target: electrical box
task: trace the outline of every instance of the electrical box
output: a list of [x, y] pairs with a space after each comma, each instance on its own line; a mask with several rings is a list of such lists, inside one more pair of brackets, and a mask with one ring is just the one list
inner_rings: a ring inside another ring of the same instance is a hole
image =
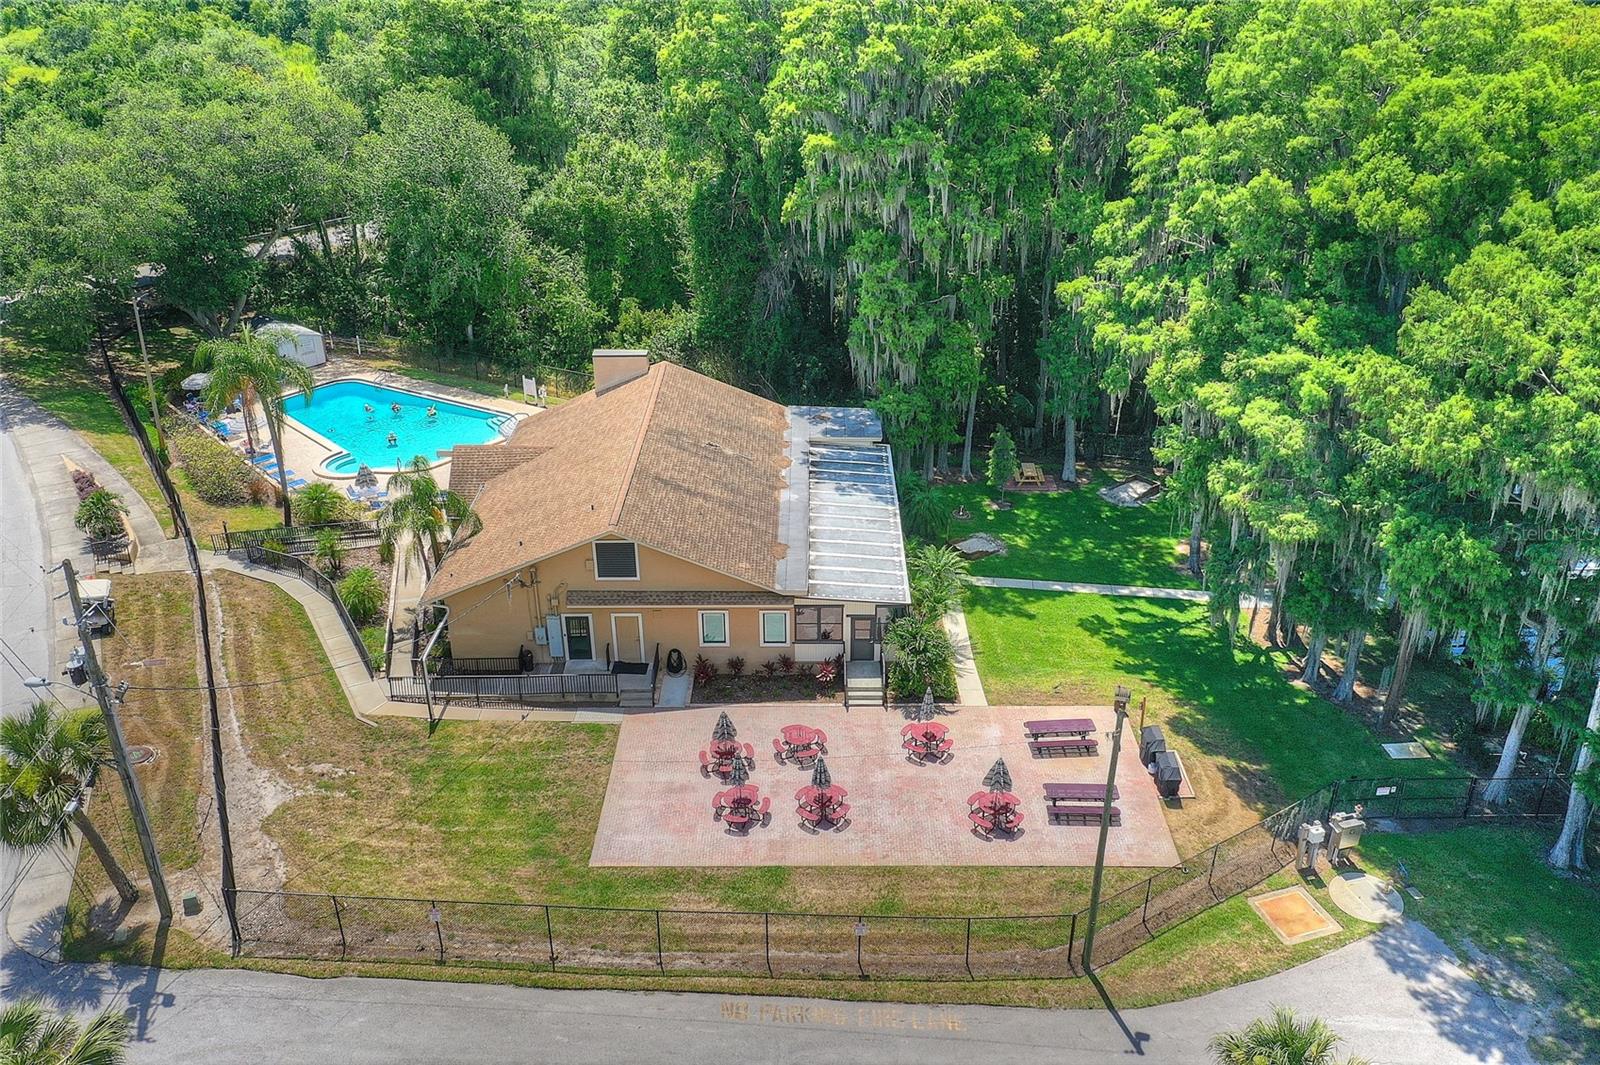
[[1326, 831], [1320, 822], [1304, 822], [1299, 826], [1298, 839], [1297, 867], [1303, 871], [1314, 871], [1317, 858], [1326, 839]]
[[1156, 753], [1167, 750], [1163, 732], [1159, 726], [1149, 725], [1142, 729], [1140, 735], [1140, 759], [1143, 764], [1150, 765], [1155, 759]]
[[1330, 863], [1337, 863], [1341, 858], [1343, 852], [1354, 847], [1359, 841], [1366, 827], [1365, 821], [1355, 813], [1335, 812], [1329, 816], [1327, 846]]
[[531, 631], [530, 635], [535, 644], [539, 646], [544, 646], [548, 644], [549, 638], [545, 627], [542, 625]]

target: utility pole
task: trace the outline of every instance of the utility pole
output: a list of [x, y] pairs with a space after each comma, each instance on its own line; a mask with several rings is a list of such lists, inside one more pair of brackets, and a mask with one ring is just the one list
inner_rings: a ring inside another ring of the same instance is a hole
[[171, 923], [172, 910], [158, 853], [156, 849], [141, 791], [127, 756], [125, 742], [115, 708], [115, 702], [107, 690], [106, 678], [100, 667], [88, 624], [85, 620], [76, 576], [71, 560], [67, 558], [62, 564], [75, 623], [84, 654], [89, 681], [106, 722], [114, 757], [122, 779], [126, 798], [133, 817], [162, 925]]
[[165, 447], [164, 436], [158, 402], [152, 379], [148, 354], [140, 311], [139, 294], [136, 288], [131, 301], [133, 309], [148, 397], [158, 445]]
[[1088, 920], [1083, 952], [1083, 964], [1086, 973], [1092, 973], [1092, 955], [1111, 816], [1111, 806], [1116, 778], [1116, 771], [1123, 729], [1127, 716], [1131, 693], [1126, 686], [1118, 685], [1113, 703], [1116, 714], [1105, 794], [1103, 801]]

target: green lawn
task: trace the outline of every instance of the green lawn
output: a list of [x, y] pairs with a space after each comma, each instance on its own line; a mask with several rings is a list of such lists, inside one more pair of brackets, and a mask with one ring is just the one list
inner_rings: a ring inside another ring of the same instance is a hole
[[985, 576], [1192, 588], [1194, 581], [1179, 567], [1178, 547], [1182, 538], [1172, 504], [1163, 498], [1145, 506], [1130, 508], [1113, 506], [1099, 497], [1098, 489], [1113, 481], [1103, 473], [1075, 490], [1045, 493], [1010, 493], [1011, 511], [992, 510], [985, 506], [995, 493], [984, 485], [948, 485], [937, 490], [950, 507], [965, 506], [973, 519], [953, 522], [949, 536], [956, 537], [986, 531], [1007, 541], [1010, 553], [973, 562], [972, 573]]
[[99, 378], [92, 372], [86, 353], [57, 351], [29, 333], [16, 332], [10, 336], [0, 336], [0, 362], [9, 381], [80, 434], [88, 444], [121, 473], [148, 504], [167, 534], [173, 534], [170, 512], [133, 436], [129, 433], [117, 407]]
[[970, 587], [966, 610], [978, 668], [991, 703], [1106, 705], [1118, 683], [1131, 684], [1135, 706], [1147, 697], [1149, 720], [1162, 725], [1184, 761], [1199, 795], [1170, 816], [1181, 853], [1191, 853], [1283, 804], [1337, 779], [1364, 774], [1412, 775], [1451, 772], [1449, 764], [1434, 760], [1395, 762], [1387, 758], [1367, 728], [1332, 704], [1284, 681], [1279, 657], [1242, 641], [1233, 649], [1208, 625], [1205, 605], [1183, 602]]
[[1550, 1011], [1551, 1029], [1534, 1033], [1533, 1046], [1545, 1060], [1600, 1062], [1600, 943], [1595, 936], [1595, 916], [1600, 913], [1600, 878], [1582, 880], [1556, 877], [1542, 861], [1554, 835], [1550, 829], [1478, 825], [1424, 834], [1368, 834], [1360, 846], [1362, 863], [1394, 874], [1402, 861], [1423, 899], [1405, 898], [1407, 911], [1445, 938], [1467, 960], [1486, 952], [1516, 967], [1513, 972], [1493, 963], [1473, 966], [1479, 977], [1500, 994], [1529, 1001]]

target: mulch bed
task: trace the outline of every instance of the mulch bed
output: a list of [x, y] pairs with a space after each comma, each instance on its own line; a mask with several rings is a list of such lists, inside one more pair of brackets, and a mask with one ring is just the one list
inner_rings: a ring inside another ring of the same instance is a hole
[[839, 703], [843, 700], [842, 686], [836, 683], [825, 689], [820, 688], [814, 676], [799, 673], [769, 677], [759, 673], [732, 677], [724, 672], [706, 683], [694, 685], [692, 699], [695, 704], [721, 704], [767, 702], [796, 702]]

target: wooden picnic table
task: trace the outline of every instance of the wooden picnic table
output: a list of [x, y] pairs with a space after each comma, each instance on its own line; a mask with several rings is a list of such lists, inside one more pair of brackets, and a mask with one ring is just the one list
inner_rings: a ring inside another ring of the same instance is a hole
[[1064, 736], [1086, 737], [1096, 729], [1095, 721], [1085, 718], [1073, 719], [1049, 719], [1029, 721], [1024, 722], [1024, 728], [1030, 737]]
[[[1085, 782], [1081, 783], [1047, 783], [1043, 785], [1046, 801], [1052, 805], [1066, 803], [1103, 802], [1106, 796], [1106, 785], [1102, 783]], [[1119, 798], [1118, 790], [1114, 784], [1111, 788], [1111, 798], [1115, 800]]]
[[1038, 464], [1031, 462], [1021, 462], [1017, 480], [1019, 485], [1041, 485], [1047, 483], [1042, 469]]

